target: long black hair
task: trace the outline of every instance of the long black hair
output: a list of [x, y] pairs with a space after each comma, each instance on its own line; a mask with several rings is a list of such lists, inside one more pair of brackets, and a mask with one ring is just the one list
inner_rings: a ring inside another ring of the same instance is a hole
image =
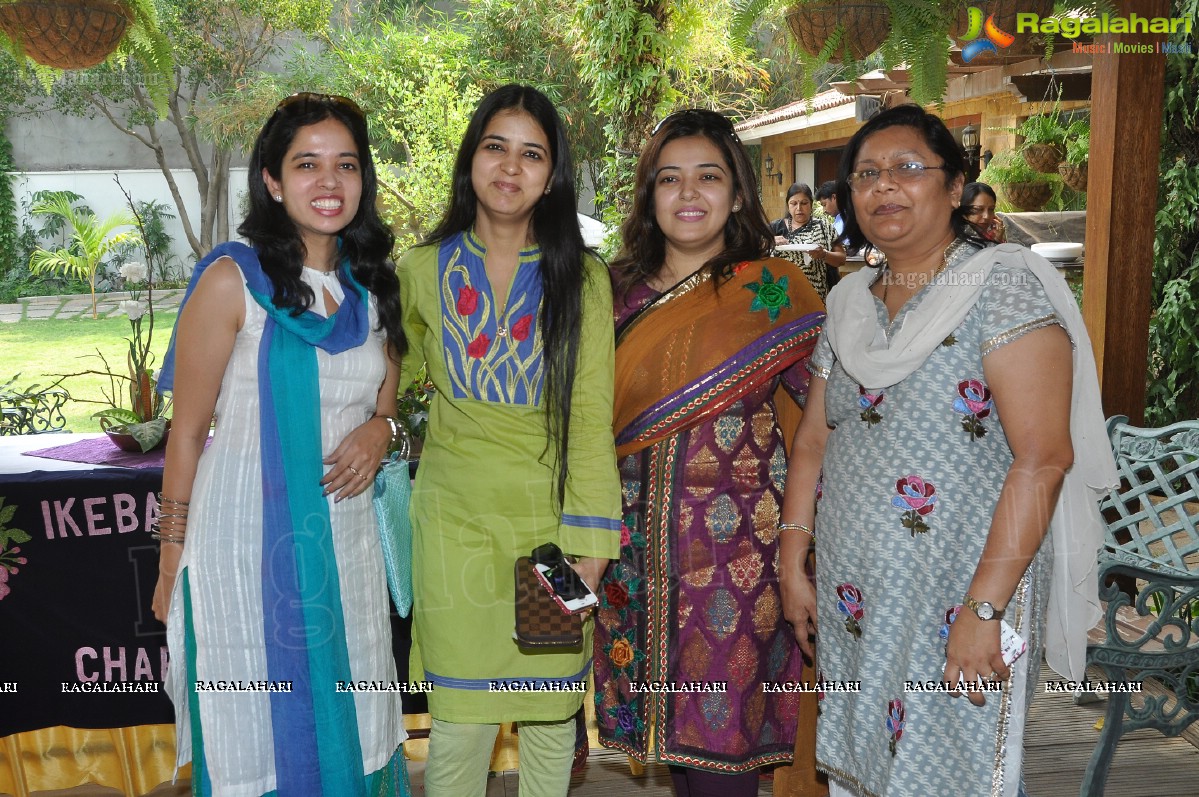
[[[935, 154], [943, 161], [944, 169], [942, 175], [948, 189], [959, 175], [964, 178], [965, 160], [959, 145], [940, 117], [926, 111], [918, 105], [905, 104], [881, 112], [864, 124], [851, 138], [844, 149], [838, 170], [837, 189], [838, 208], [844, 220], [843, 236], [848, 242], [848, 249], [855, 250], [871, 243], [864, 235], [856, 217], [849, 180], [863, 143], [868, 137], [888, 127], [901, 126], [914, 129]], [[980, 243], [986, 243], [967, 220], [961, 206], [951, 211], [950, 222], [956, 236]]]
[[714, 276], [716, 284], [731, 278], [734, 264], [767, 257], [774, 243], [774, 237], [760, 200], [755, 170], [730, 120], [719, 112], [703, 109], [687, 109], [670, 114], [657, 126], [642, 152], [636, 167], [634, 199], [630, 213], [621, 228], [622, 246], [611, 267], [619, 276], [616, 293], [621, 298], [637, 283], [649, 280], [659, 272], [665, 263], [666, 239], [656, 220], [654, 200], [657, 161], [664, 146], [675, 139], [698, 136], [708, 139], [720, 151], [732, 177], [734, 200], [741, 202], [741, 209], [729, 215], [724, 228], [725, 248], [702, 266]]
[[539, 266], [544, 294], [539, 322], [543, 345], [545, 416], [548, 454], [552, 449], [558, 507], [563, 506], [569, 469], [568, 450], [573, 389], [581, 338], [583, 293], [587, 277], [583, 257], [588, 253], [578, 223], [573, 163], [563, 124], [552, 102], [541, 92], [529, 86], [508, 83], [483, 97], [469, 122], [455, 160], [449, 207], [424, 244], [433, 245], [474, 227], [479, 204], [471, 178], [473, 160], [489, 121], [500, 112], [525, 112], [541, 127], [548, 141], [552, 168], [547, 193], [533, 206], [532, 234], [542, 254]]
[[406, 348], [401, 322], [398, 278], [389, 259], [395, 238], [376, 210], [377, 177], [369, 145], [366, 120], [358, 106], [345, 98], [314, 94], [298, 94], [282, 101], [259, 133], [248, 161], [249, 211], [237, 231], [255, 247], [261, 263], [274, 288], [272, 300], [276, 307], [292, 310], [297, 316], [317, 301], [313, 291], [300, 279], [306, 253], [299, 229], [280, 202], [273, 201], [262, 174], [264, 168], [276, 181], [281, 178], [283, 159], [300, 129], [334, 118], [349, 130], [357, 150], [363, 189], [356, 215], [339, 234], [341, 255], [348, 258], [353, 276], [376, 297], [380, 326], [385, 332], [395, 358], [403, 354]]

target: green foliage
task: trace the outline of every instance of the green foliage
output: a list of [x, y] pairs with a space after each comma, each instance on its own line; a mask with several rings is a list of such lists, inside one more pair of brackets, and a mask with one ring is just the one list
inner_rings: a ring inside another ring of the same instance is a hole
[[891, 30], [882, 48], [886, 69], [907, 63], [911, 84], [910, 97], [916, 104], [941, 103], [947, 83], [950, 42], [948, 31], [961, 3], [932, 0], [885, 0], [891, 14]]
[[987, 167], [982, 170], [977, 181], [994, 186], [1006, 184], [1033, 182], [1051, 182], [1051, 176], [1032, 169], [1017, 151], [1008, 150], [998, 154]]
[[12, 145], [5, 133], [5, 115], [0, 107], [0, 280], [20, 266], [20, 233], [17, 216], [17, 205], [13, 189], [15, 166], [13, 159]]
[[117, 211], [101, 221], [88, 210], [77, 209], [65, 196], [56, 195], [34, 204], [30, 211], [36, 215], [50, 215], [60, 218], [71, 225], [73, 247], [50, 250], [38, 248], [30, 258], [30, 270], [35, 273], [44, 271], [61, 272], [78, 279], [87, 279], [92, 299], [93, 318], [97, 317], [95, 295], [97, 272], [105, 257], [122, 242], [136, 238], [137, 234], [134, 230], [115, 232], [116, 228], [134, 225], [134, 218], [126, 211]]
[[489, 75], [490, 65], [476, 63], [469, 56], [469, 34], [442, 15], [430, 12], [424, 25], [381, 25], [377, 33], [340, 32], [329, 41], [329, 57], [303, 68], [324, 71], [329, 88], [357, 98], [368, 111], [372, 136], [378, 155], [380, 209], [397, 234], [397, 249], [404, 249], [420, 240], [440, 218], [448, 198], [452, 163], [469, 118], [487, 86], [476, 82], [479, 75]]
[[1089, 118], [1076, 118], [1067, 126], [1065, 144], [1065, 159], [1068, 164], [1079, 164], [1087, 162], [1089, 158], [1090, 138], [1090, 125]]
[[[151, 101], [161, 114], [166, 112], [168, 98], [168, 88], [174, 67], [170, 42], [160, 29], [154, 0], [121, 0], [122, 4], [130, 11], [132, 20], [116, 50], [106, 59], [105, 64], [119, 66], [135, 62], [148, 78], [145, 83]], [[56, 81], [69, 72], [38, 64], [33, 64], [30, 60], [29, 67], [46, 91], [50, 91]], [[0, 31], [0, 43], [15, 57], [24, 61], [24, 48], [21, 41], [10, 39]]]
[[769, 77], [759, 57], [741, 41], [728, 36], [728, 28], [736, 10], [720, 0], [581, 0], [576, 5], [572, 32], [579, 72], [590, 85], [595, 110], [606, 119], [603, 184], [604, 221], [618, 225], [626, 211], [636, 157], [654, 124], [667, 111], [685, 104], [744, 113], [756, 109]]
[[[1194, 34], [1175, 37], [1175, 41], [1190, 41], [1190, 53], [1167, 54], [1159, 195], [1154, 248], [1153, 313], [1150, 326], [1145, 423], [1156, 426], [1199, 417], [1199, 221], [1199, 83], [1199, 36]], [[1171, 15], [1199, 18], [1199, 0], [1173, 0]]]

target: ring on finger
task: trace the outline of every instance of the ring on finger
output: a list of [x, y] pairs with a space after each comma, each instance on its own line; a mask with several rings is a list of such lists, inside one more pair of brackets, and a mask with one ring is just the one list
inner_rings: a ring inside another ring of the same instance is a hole
[[355, 467], [351, 465], [352, 466], [348, 466], [348, 469], [357, 476], [361, 476], [362, 475]]

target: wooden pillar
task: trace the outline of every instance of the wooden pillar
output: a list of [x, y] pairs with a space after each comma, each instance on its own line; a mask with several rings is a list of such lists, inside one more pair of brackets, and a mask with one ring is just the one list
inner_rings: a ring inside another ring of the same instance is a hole
[[[1153, 262], [1153, 249], [1159, 173], [1159, 141], [1162, 126], [1165, 61], [1164, 54], [1113, 53], [1114, 43], [1155, 45], [1165, 38], [1163, 34], [1131, 33], [1096, 36], [1096, 43], [1106, 45], [1107, 52], [1094, 54], [1086, 236], [1086, 266], [1084, 272], [1083, 315], [1095, 349], [1105, 415], [1126, 414], [1134, 424], [1143, 422]], [[1120, 16], [1169, 17], [1168, 0], [1117, 0], [1115, 13]]]

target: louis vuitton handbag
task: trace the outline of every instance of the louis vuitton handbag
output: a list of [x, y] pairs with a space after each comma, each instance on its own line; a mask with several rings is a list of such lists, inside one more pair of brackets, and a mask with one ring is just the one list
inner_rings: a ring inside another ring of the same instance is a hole
[[574, 647], [581, 646], [583, 639], [581, 614], [569, 614], [563, 610], [537, 578], [531, 557], [519, 557], [515, 564], [515, 631], [517, 642], [522, 646], [534, 648]]

